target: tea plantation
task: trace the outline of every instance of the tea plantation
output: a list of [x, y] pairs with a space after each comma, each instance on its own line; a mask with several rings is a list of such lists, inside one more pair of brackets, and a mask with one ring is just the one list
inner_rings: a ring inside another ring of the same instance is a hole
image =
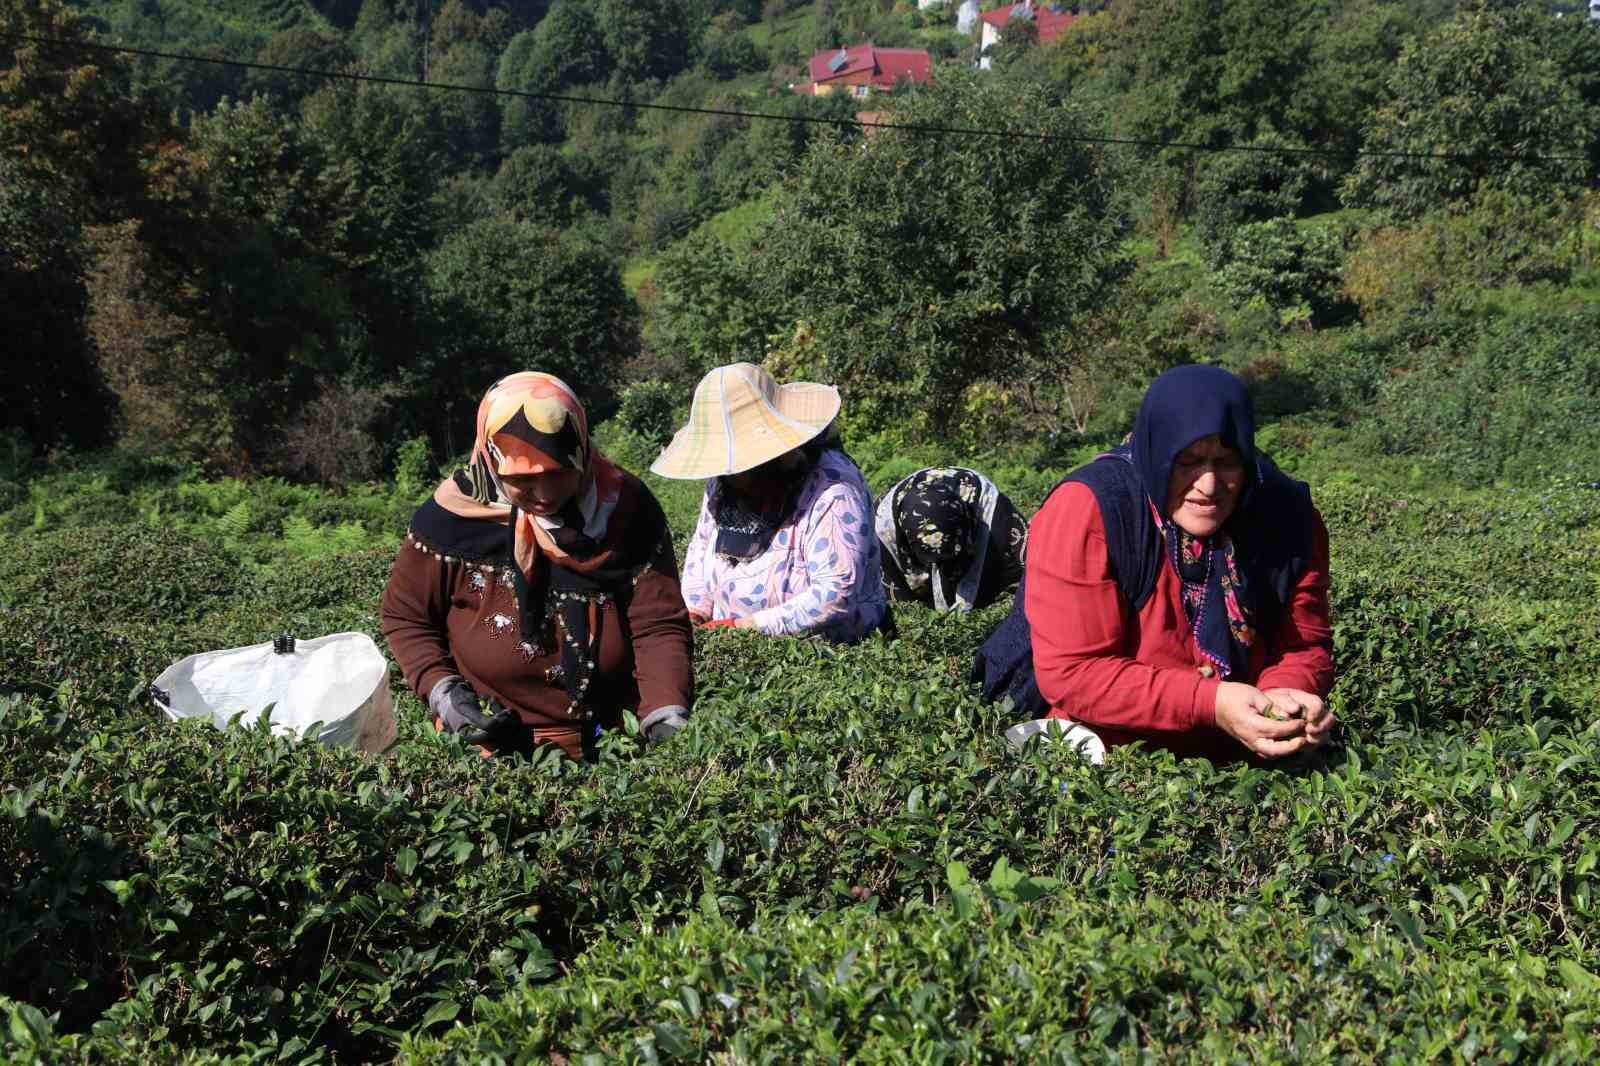
[[[1598, 491], [1574, 480], [1493, 492], [1407, 491], [1304, 461], [1334, 535], [1338, 708], [1348, 746], [1325, 767], [1225, 769], [1127, 750], [1096, 770], [1049, 748], [1014, 754], [1000, 735], [1010, 715], [977, 699], [963, 680], [972, 652], [1006, 605], [961, 620], [902, 610], [900, 640], [845, 649], [727, 632], [697, 635], [698, 701], [692, 727], [648, 752], [633, 735], [607, 736], [599, 764], [485, 762], [426, 726], [422, 706], [405, 696], [399, 743], [381, 758], [278, 739], [258, 726], [168, 725], [141, 691], [165, 664], [194, 650], [348, 629], [377, 633], [376, 606], [412, 497], [381, 487], [337, 497], [273, 482], [206, 482], [128, 463], [87, 464], [33, 481], [0, 526], [0, 1017], [5, 1061], [920, 1062], [1194, 1059], [1592, 1062], [1600, 1051], [1600, 707]], [[1001, 468], [1002, 484], [1031, 508], [1060, 471]], [[681, 531], [693, 492], [662, 493]], [[867, 462], [874, 485], [905, 461]]]

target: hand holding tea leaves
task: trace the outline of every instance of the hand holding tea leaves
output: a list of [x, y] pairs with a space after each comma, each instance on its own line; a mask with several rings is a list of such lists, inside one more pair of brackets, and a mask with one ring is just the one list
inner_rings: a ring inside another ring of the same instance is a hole
[[1276, 719], [1270, 715], [1279, 710], [1270, 696], [1252, 685], [1225, 681], [1219, 684], [1215, 699], [1216, 725], [1234, 737], [1252, 752], [1267, 758], [1279, 758], [1297, 753], [1311, 742], [1307, 735], [1308, 722], [1300, 718]]
[[1336, 719], [1321, 697], [1303, 690], [1280, 687], [1264, 690], [1263, 694], [1272, 702], [1273, 708], [1267, 712], [1268, 716], [1285, 720], [1300, 719], [1305, 722], [1305, 735], [1308, 746], [1318, 746], [1325, 742], [1331, 735]]

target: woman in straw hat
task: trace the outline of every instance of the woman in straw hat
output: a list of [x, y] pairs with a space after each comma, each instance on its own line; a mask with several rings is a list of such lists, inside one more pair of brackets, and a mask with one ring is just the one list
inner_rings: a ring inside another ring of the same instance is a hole
[[616, 723], [623, 708], [636, 710], [647, 739], [661, 740], [685, 724], [691, 697], [691, 631], [681, 595], [671, 539], [661, 508], [646, 487], [591, 447], [585, 411], [568, 385], [548, 374], [521, 372], [491, 386], [479, 406], [470, 466], [444, 481], [416, 513], [393, 567], [382, 603], [382, 629], [407, 681], [430, 706], [437, 725], [493, 752], [527, 750], [537, 743], [554, 743], [574, 757], [589, 753], [600, 727]]
[[692, 618], [703, 624], [752, 628], [770, 635], [815, 635], [839, 642], [854, 642], [888, 622], [877, 538], [873, 532], [871, 498], [861, 472], [841, 448], [832, 427], [841, 403], [836, 388], [805, 382], [779, 386], [765, 370], [747, 362], [712, 369], [696, 387], [689, 420], [650, 468], [661, 477], [707, 480], [699, 519], [684, 562], [683, 593]]

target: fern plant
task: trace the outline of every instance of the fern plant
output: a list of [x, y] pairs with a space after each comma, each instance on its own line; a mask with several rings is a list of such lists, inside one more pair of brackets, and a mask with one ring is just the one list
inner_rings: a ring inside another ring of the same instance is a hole
[[251, 525], [252, 517], [252, 507], [249, 499], [241, 499], [214, 521], [214, 527], [222, 542], [231, 549], [238, 550]]
[[292, 514], [284, 522], [278, 543], [286, 553], [297, 557], [308, 559], [317, 557], [322, 551], [321, 545], [322, 537], [317, 527], [301, 514]]

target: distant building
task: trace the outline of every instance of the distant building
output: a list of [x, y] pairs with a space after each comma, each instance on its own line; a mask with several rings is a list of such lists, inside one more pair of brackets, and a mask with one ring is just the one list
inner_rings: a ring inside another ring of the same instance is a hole
[[1058, 4], [1036, 8], [1029, 0], [1023, 2], [981, 13], [982, 31], [979, 52], [983, 57], [979, 64], [982, 69], [990, 69], [990, 58], [984, 54], [992, 46], [998, 44], [1005, 26], [1012, 18], [1033, 19], [1038, 27], [1038, 43], [1043, 44], [1053, 41], [1068, 27], [1077, 21], [1080, 16]]
[[858, 98], [865, 98], [875, 91], [887, 92], [903, 81], [919, 84], [929, 82], [931, 75], [931, 60], [927, 50], [878, 48], [870, 43], [819, 52], [811, 57], [809, 63], [810, 81], [792, 86], [796, 92], [818, 96], [838, 91], [847, 92]]
[[[965, 0], [958, 9], [957, 16], [957, 32], [964, 34], [971, 33], [978, 22], [980, 10], [978, 0]], [[1600, 4], [1600, 0], [1594, 1]]]

